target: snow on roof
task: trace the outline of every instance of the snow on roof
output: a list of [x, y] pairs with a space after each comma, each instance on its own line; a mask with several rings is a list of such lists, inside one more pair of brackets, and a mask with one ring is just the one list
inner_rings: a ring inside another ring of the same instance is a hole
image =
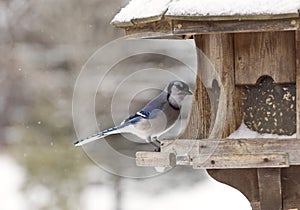
[[245, 15], [250, 15], [273, 14], [278, 14], [297, 13], [300, 6], [300, 0], [242, 0], [238, 1], [234, 0], [176, 0], [178, 1], [173, 1], [169, 4], [168, 9], [166, 15], [179, 16], [210, 16]]
[[265, 15], [297, 13], [300, 8], [300, 0], [242, 0], [238, 1], [234, 0], [131, 0], [128, 5], [117, 14], [112, 21], [112, 23], [130, 22], [135, 19], [140, 19], [161, 16], [166, 12], [166, 15], [171, 16], [220, 16], [243, 15]]
[[127, 6], [121, 9], [121, 11], [116, 15], [112, 21], [113, 22], [129, 22], [133, 19], [139, 19], [151, 17], [160, 16], [164, 14], [167, 11], [169, 3], [172, 1], [170, 0], [131, 0]]

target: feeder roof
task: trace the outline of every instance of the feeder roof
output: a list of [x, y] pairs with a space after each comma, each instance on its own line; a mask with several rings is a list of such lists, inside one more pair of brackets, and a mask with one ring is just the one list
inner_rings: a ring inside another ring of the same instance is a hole
[[244, 32], [275, 31], [299, 30], [300, 21], [299, 16], [300, 0], [242, 0], [238, 1], [234, 0], [131, 0], [113, 19], [111, 24], [115, 26], [124, 28], [127, 35], [138, 34], [152, 32], [159, 32], [167, 35], [176, 37], [184, 35], [188, 35], [208, 33], [227, 33]]
[[121, 11], [116, 15], [112, 21], [112, 24], [118, 26], [123, 26], [135, 24], [139, 20], [144, 20], [141, 22], [151, 22], [159, 20], [163, 17], [172, 17], [178, 19], [209, 19], [209, 17], [222, 19], [222, 17], [226, 19], [230, 16], [252, 16], [252, 18], [266, 16], [265, 19], [269, 17], [278, 15], [297, 14], [300, 7], [300, 0], [244, 0], [240, 1], [232, 0], [131, 0], [127, 6], [121, 9]]

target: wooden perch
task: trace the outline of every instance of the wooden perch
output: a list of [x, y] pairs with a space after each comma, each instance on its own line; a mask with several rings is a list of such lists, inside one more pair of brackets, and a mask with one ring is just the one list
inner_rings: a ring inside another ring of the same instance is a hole
[[249, 154], [217, 155], [213, 155], [204, 161], [200, 158], [195, 158], [193, 161], [193, 169], [212, 169], [243, 168], [275, 168], [280, 167], [278, 168], [288, 167], [289, 165], [288, 155], [285, 153], [277, 153], [279, 154], [273, 153], [275, 154]]
[[187, 139], [183, 140], [167, 140], [163, 141], [161, 149], [162, 152], [138, 152], [136, 156], [137, 165], [142, 166], [157, 167], [155, 166], [169, 167], [173, 167], [176, 165], [191, 165], [196, 169], [202, 168], [207, 169], [260, 168], [281, 168], [288, 167], [291, 165], [300, 165], [300, 140], [296, 139], [244, 139], [208, 139], [194, 140]]
[[145, 166], [150, 167], [148, 166], [155, 167], [174, 167], [176, 164], [176, 158], [175, 154], [171, 153], [150, 152], [137, 152], [136, 155], [136, 162], [137, 166]]

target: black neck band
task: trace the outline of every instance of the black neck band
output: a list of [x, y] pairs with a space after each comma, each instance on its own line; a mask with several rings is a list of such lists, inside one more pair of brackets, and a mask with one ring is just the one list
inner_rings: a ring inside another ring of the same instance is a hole
[[175, 110], [180, 110], [180, 107], [178, 106], [173, 105], [169, 100], [170, 96], [170, 95], [168, 92], [167, 99], [167, 100], [170, 106]]

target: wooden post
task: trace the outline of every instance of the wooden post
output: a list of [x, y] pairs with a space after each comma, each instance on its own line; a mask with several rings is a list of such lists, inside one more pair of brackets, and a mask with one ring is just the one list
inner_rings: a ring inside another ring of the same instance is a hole
[[300, 138], [300, 30], [296, 30], [295, 33], [295, 52], [296, 70], [296, 115], [297, 125], [296, 123], [297, 138]]
[[281, 169], [282, 189], [283, 205], [285, 210], [296, 209], [300, 207], [300, 179], [299, 181], [300, 173], [300, 166], [298, 165], [293, 165], [288, 168], [282, 169]]
[[[217, 88], [222, 88], [219, 93], [223, 94], [219, 96], [219, 100], [226, 100], [223, 103], [219, 101], [218, 112], [222, 112], [222, 118], [215, 122], [214, 127], [218, 127], [222, 132], [213, 135], [214, 138], [218, 138], [227, 137], [231, 133], [235, 131], [242, 122], [242, 115], [240, 101], [241, 90], [235, 87], [234, 68], [233, 38], [233, 34], [208, 34], [204, 35], [196, 35], [195, 37], [196, 46], [200, 52], [204, 54], [206, 59], [210, 61], [212, 66], [207, 66], [207, 61], [204, 61], [204, 57], [202, 55], [198, 55], [198, 75], [204, 83], [208, 81], [212, 84], [205, 84], [207, 90], [205, 91], [216, 91]], [[211, 81], [207, 79], [209, 77], [209, 72], [219, 74], [214, 76], [216, 81]], [[209, 113], [216, 116], [212, 116], [211, 119], [215, 119], [220, 113]], [[215, 102], [215, 98], [212, 98], [213, 102], [208, 105], [218, 105]], [[202, 103], [203, 99], [202, 96], [198, 102]], [[209, 96], [213, 97], [218, 94], [212, 94]], [[206, 106], [207, 110], [213, 107]], [[212, 67], [216, 70], [210, 70]], [[211, 117], [203, 116], [209, 119]], [[207, 138], [208, 135], [202, 137]], [[221, 105], [227, 106], [225, 108]], [[212, 83], [216, 82], [216, 84]]]
[[[235, 131], [242, 122], [242, 115], [240, 103], [241, 88], [234, 86], [234, 67], [233, 44], [233, 34], [207, 34], [205, 35], [197, 35], [194, 37], [198, 53], [198, 76], [196, 82], [196, 90], [195, 95], [186, 129], [180, 137], [181, 138], [190, 138], [201, 139], [210, 137], [217, 138], [227, 137], [231, 133]], [[219, 91], [223, 95], [218, 95], [212, 92], [218, 88], [224, 88]], [[213, 126], [212, 123], [216, 117], [218, 119]], [[215, 77], [215, 80], [207, 79], [210, 77]], [[220, 100], [225, 100], [220, 102], [215, 97], [219, 97]], [[218, 113], [213, 112], [218, 109]], [[211, 130], [212, 125], [215, 130]], [[209, 75], [210, 73], [217, 75]], [[211, 61], [208, 64], [207, 60]]]
[[261, 210], [281, 210], [283, 206], [282, 205], [282, 200], [281, 179], [281, 169], [277, 169], [273, 168], [275, 169], [257, 169], [258, 173], [259, 192], [260, 198], [260, 202]]
[[203, 83], [205, 79], [200, 77], [202, 74], [200, 73], [201, 69], [200, 66], [202, 62], [201, 57], [201, 50], [204, 46], [204, 42], [203, 38], [200, 34], [199, 36], [195, 36], [195, 41], [197, 49], [198, 47], [197, 54], [197, 60], [198, 68], [196, 81], [196, 85], [194, 93], [194, 98], [192, 103], [192, 107], [188, 117], [188, 123], [184, 131], [179, 138], [184, 139], [190, 138], [191, 139], [203, 139], [208, 137], [210, 129], [211, 123], [211, 105], [208, 93]]
[[206, 89], [200, 79], [200, 78], [197, 77], [196, 81], [196, 85], [194, 93], [194, 99], [192, 103], [191, 111], [189, 113], [188, 119], [188, 123], [184, 131], [180, 136], [179, 138], [182, 139], [201, 139], [206, 138], [208, 137], [211, 123], [211, 109], [209, 97]]
[[[219, 76], [219, 82], [223, 84], [217, 84], [223, 86], [224, 90], [221, 97], [225, 100], [225, 106], [218, 107], [226, 110], [222, 110], [223, 117], [217, 121], [215, 126], [219, 129], [218, 134], [214, 134], [215, 138], [227, 137], [231, 133], [235, 131], [242, 122], [241, 99], [241, 88], [236, 86], [235, 86], [234, 63], [234, 53], [233, 34], [207, 34], [203, 35], [197, 35], [194, 37], [197, 48], [203, 52], [211, 62]], [[247, 169], [241, 170], [230, 169], [226, 170], [209, 170], [210, 175], [219, 181], [230, 185], [240, 190], [251, 201], [258, 201], [259, 197], [257, 187], [257, 173], [255, 169]], [[203, 83], [200, 87], [198, 82], [197, 86], [202, 93], [196, 92], [195, 103], [190, 114], [192, 116], [189, 121], [188, 127], [182, 136], [182, 138], [197, 138], [199, 139], [208, 137], [208, 129], [210, 125], [207, 120], [204, 126], [202, 123], [205, 119], [201, 119], [202, 121], [193, 121], [197, 116], [206, 117], [206, 120], [210, 118], [208, 115], [210, 114], [210, 102], [207, 102], [208, 98], [208, 93], [204, 94]], [[209, 68], [208, 66], [204, 66], [201, 62], [201, 55], [198, 55], [198, 76], [203, 75], [204, 67]], [[197, 130], [200, 125], [199, 133], [196, 136], [196, 132], [189, 132], [193, 130]], [[212, 84], [206, 84], [206, 86], [211, 86], [212, 88]], [[197, 103], [198, 105], [201, 110], [197, 109]], [[203, 126], [207, 129], [203, 131]], [[205, 78], [201, 79], [205, 82]], [[199, 114], [199, 112], [203, 112], [203, 114]]]
[[[298, 164], [297, 166], [293, 166], [281, 170], [282, 178], [282, 183], [283, 203], [284, 209], [291, 209], [295, 210], [299, 209], [300, 205], [300, 181], [298, 177], [300, 177], [300, 167]], [[296, 85], [296, 122], [297, 120], [296, 127], [296, 136], [298, 140], [300, 137], [300, 81], [300, 30], [296, 30], [295, 33], [295, 57]]]

